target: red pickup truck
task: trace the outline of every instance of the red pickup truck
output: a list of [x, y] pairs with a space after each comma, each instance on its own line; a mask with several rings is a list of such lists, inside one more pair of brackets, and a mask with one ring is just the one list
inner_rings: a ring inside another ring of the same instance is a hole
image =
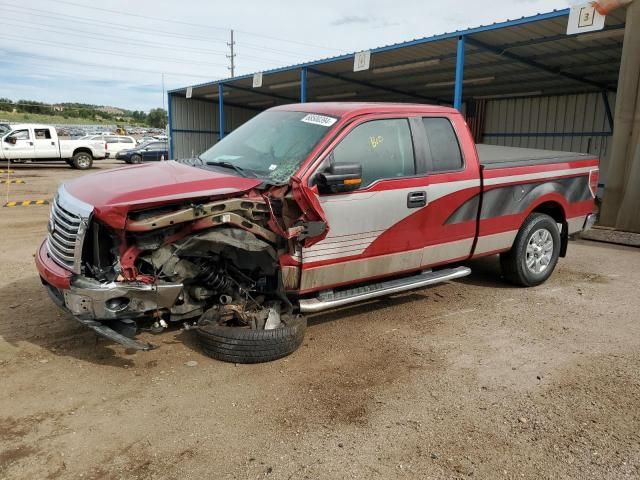
[[599, 159], [587, 154], [475, 145], [463, 117], [454, 109], [437, 106], [403, 104], [311, 103], [274, 107], [256, 116], [197, 158], [129, 167], [91, 174], [61, 185], [52, 207], [48, 235], [36, 254], [37, 269], [53, 301], [96, 332], [132, 348], [147, 349], [153, 345], [133, 339], [140, 328], [159, 332], [174, 322], [195, 329], [205, 354], [231, 362], [261, 362], [283, 357], [299, 347], [307, 324], [303, 315], [462, 277], [471, 273], [463, 264], [473, 258], [499, 254], [505, 279], [521, 286], [537, 286], [548, 278], [567, 249], [568, 236], [591, 226]]

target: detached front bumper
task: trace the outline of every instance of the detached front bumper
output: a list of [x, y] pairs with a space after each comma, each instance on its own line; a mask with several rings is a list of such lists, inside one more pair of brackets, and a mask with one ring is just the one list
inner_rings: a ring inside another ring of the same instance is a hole
[[140, 317], [156, 311], [173, 307], [184, 285], [163, 283], [150, 285], [138, 282], [120, 282], [102, 283], [86, 277], [75, 275], [59, 266], [49, 255], [45, 240], [36, 254], [36, 264], [43, 283], [54, 303], [70, 313], [80, 322], [93, 329], [98, 333], [131, 348], [148, 349], [148, 345], [138, 343], [117, 333], [102, 322], [116, 320], [127, 320]]

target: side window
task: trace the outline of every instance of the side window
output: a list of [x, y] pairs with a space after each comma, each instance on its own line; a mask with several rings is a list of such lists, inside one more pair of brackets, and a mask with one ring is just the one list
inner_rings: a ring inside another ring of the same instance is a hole
[[38, 139], [51, 139], [51, 133], [49, 129], [36, 129], [34, 130], [35, 134], [35, 138]]
[[153, 143], [149, 143], [146, 148], [150, 150], [154, 150], [161, 149], [161, 144], [157, 142]]
[[413, 146], [408, 119], [383, 119], [369, 121], [356, 127], [336, 146], [331, 155], [334, 163], [359, 163], [362, 167], [362, 184], [363, 188], [380, 179], [390, 179], [415, 175], [415, 164]]
[[134, 143], [133, 139], [126, 137], [120, 137], [119, 140], [120, 144], [121, 143], [131, 144]]
[[106, 143], [111, 144], [119, 143], [117, 137], [110, 136], [106, 136], [105, 139]]
[[432, 172], [441, 172], [458, 170], [463, 167], [463, 162], [459, 144], [454, 130], [449, 120], [445, 118], [429, 117], [431, 118], [423, 118], [423, 123], [425, 128], [429, 146], [430, 153], [433, 164]]
[[12, 133], [8, 138], [12, 138], [16, 140], [29, 140], [30, 138], [29, 130], [25, 129], [23, 130], [17, 130]]

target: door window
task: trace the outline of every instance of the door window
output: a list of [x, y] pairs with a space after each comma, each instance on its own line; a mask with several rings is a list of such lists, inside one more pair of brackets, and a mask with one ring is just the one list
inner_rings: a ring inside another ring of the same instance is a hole
[[362, 167], [362, 184], [363, 188], [378, 180], [385, 179], [391, 179], [415, 175], [415, 162], [410, 127], [407, 119], [382, 119], [369, 121], [354, 128], [333, 150], [330, 161], [338, 163], [359, 163]]
[[17, 140], [29, 140], [30, 138], [29, 130], [27, 129], [23, 129], [25, 130], [17, 130], [12, 133], [8, 138], [11, 138]]
[[106, 136], [105, 139], [106, 143], [108, 144], [112, 144], [119, 143], [117, 137], [110, 136]]
[[120, 137], [119, 139], [119, 143], [132, 144], [134, 143], [133, 139], [126, 137]]
[[432, 162], [432, 172], [440, 172], [453, 171], [461, 169], [463, 165], [462, 157], [456, 134], [449, 120], [445, 118], [437, 117], [423, 118], [424, 129], [425, 128], [428, 141], [427, 155], [430, 155]]
[[49, 129], [34, 129], [35, 135], [36, 140], [51, 139], [51, 133]]

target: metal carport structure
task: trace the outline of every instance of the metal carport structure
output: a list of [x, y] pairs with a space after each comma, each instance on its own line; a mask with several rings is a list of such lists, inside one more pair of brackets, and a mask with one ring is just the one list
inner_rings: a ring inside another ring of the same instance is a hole
[[[369, 101], [435, 103], [455, 106], [464, 113], [477, 141], [496, 144], [598, 153], [606, 164], [613, 127], [615, 97], [625, 34], [625, 9], [617, 10], [607, 14], [604, 30], [574, 35], [566, 35], [569, 8], [370, 49], [370, 69], [354, 72], [355, 52], [262, 72], [262, 86], [253, 88], [254, 74], [219, 80], [169, 91], [169, 133], [172, 159], [199, 153], [260, 111], [285, 103], [324, 101]], [[188, 88], [192, 98], [186, 98]]]

